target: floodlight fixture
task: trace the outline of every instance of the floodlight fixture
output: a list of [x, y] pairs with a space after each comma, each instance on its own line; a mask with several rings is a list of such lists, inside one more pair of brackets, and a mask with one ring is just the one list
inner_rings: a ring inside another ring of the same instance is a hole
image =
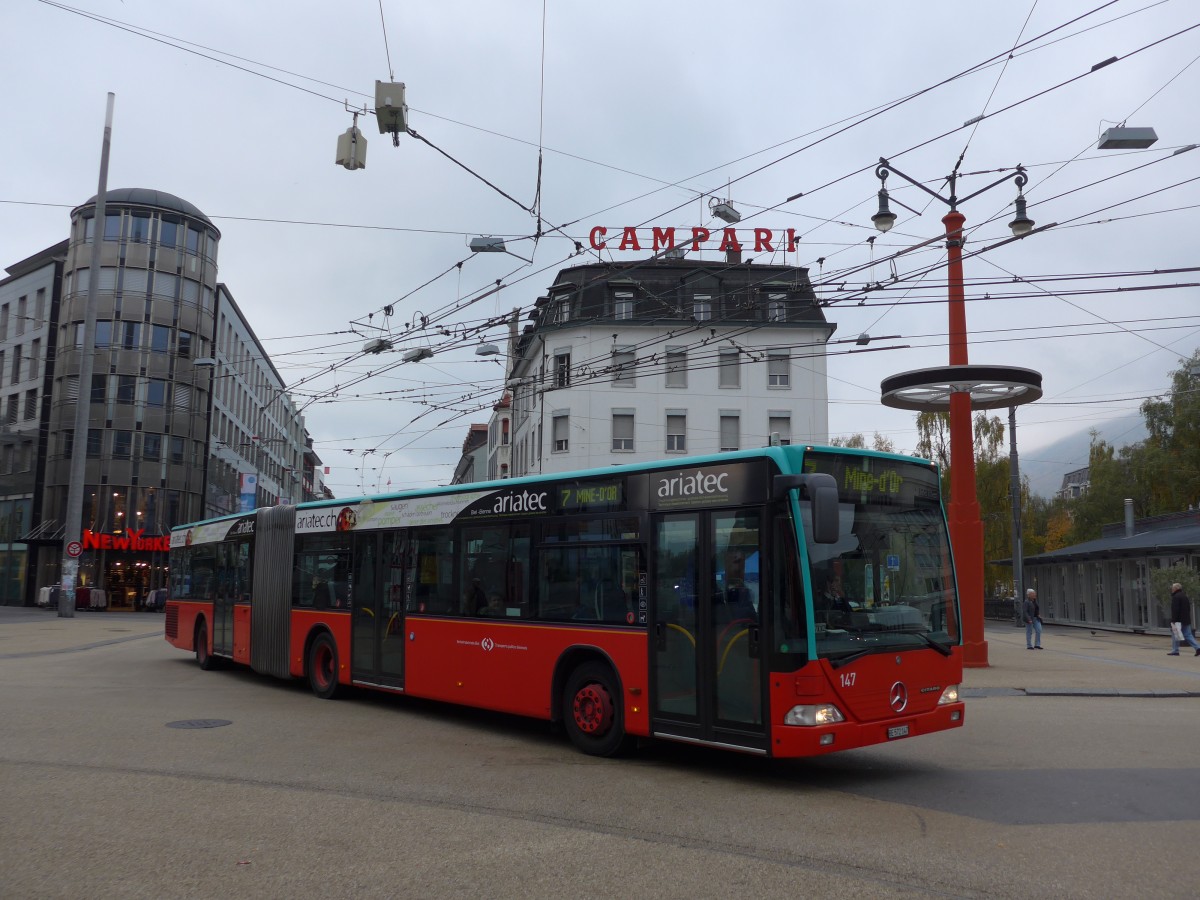
[[398, 146], [400, 132], [407, 132], [407, 106], [405, 100], [405, 85], [394, 81], [384, 82], [376, 80], [375, 110], [380, 134], [389, 133], [393, 135], [393, 143]]
[[391, 340], [386, 338], [377, 338], [366, 341], [362, 348], [362, 352], [366, 354], [379, 354], [385, 351], [393, 349], [393, 344]]
[[714, 198], [710, 203], [710, 210], [714, 216], [730, 224], [735, 224], [741, 221], [742, 215], [726, 200], [718, 200]]
[[472, 237], [469, 243], [469, 247], [472, 252], [506, 252], [506, 248], [504, 239], [500, 237], [486, 236]]
[[1101, 135], [1097, 148], [1102, 150], [1115, 149], [1146, 149], [1155, 143], [1158, 139], [1154, 129], [1149, 127], [1127, 127], [1122, 125], [1105, 130]]
[[338, 137], [335, 163], [351, 171], [365, 168], [365, 160], [367, 148], [367, 141], [355, 124]]

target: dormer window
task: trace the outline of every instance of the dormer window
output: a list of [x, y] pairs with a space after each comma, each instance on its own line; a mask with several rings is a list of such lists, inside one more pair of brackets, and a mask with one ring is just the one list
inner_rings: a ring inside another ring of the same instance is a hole
[[618, 320], [629, 320], [633, 318], [634, 310], [634, 296], [632, 291], [616, 291], [614, 294], [614, 318]]

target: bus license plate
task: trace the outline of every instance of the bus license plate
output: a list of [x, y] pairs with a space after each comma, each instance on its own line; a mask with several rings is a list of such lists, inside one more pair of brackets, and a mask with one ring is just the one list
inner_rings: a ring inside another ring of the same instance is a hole
[[909, 736], [909, 731], [910, 725], [904, 725], [889, 727], [887, 731], [887, 738], [890, 740]]

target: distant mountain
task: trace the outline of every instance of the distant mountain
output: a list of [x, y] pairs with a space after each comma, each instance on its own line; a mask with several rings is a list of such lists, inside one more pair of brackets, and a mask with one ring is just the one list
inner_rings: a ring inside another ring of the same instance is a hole
[[1093, 428], [1099, 433], [1100, 438], [1119, 448], [1145, 439], [1147, 434], [1140, 411], [1129, 415], [1097, 423], [1043, 447], [1025, 452], [1021, 446], [1022, 431], [1019, 419], [1017, 428], [1019, 467], [1022, 478], [1028, 480], [1032, 493], [1049, 499], [1060, 489], [1065, 473], [1087, 466], [1091, 437], [1090, 433]]

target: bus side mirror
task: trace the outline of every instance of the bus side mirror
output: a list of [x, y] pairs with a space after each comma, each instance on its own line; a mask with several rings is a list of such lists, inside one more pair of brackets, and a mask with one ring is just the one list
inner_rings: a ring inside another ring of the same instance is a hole
[[801, 475], [775, 475], [773, 483], [773, 494], [776, 500], [786, 496], [787, 492], [793, 489], [799, 490], [801, 500], [807, 500], [811, 503], [813, 532], [812, 537], [815, 543], [830, 544], [836, 543], [839, 538], [839, 512], [837, 484], [834, 476], [824, 473], [816, 473]]

